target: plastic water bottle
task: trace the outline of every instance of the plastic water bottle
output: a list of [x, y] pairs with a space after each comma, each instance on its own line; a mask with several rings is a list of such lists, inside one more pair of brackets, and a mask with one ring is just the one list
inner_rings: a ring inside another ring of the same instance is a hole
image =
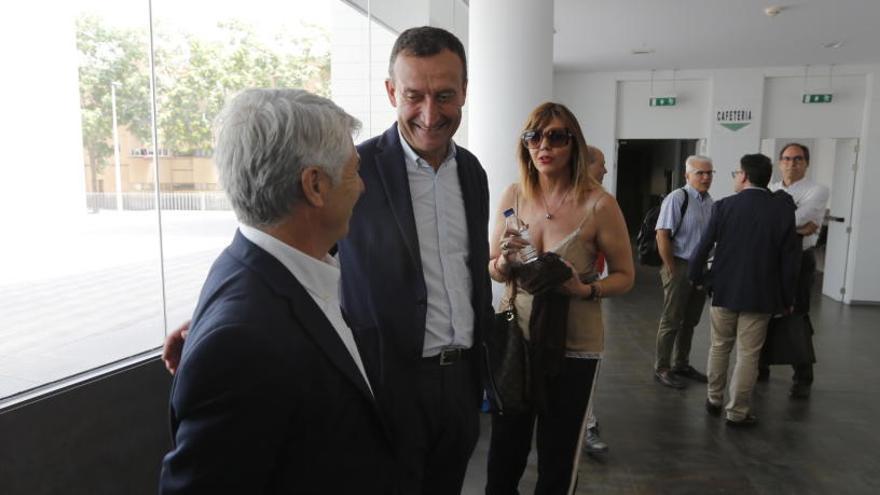
[[517, 217], [513, 208], [508, 208], [504, 213], [507, 230], [518, 232], [520, 237], [528, 243], [519, 252], [520, 261], [525, 264], [536, 260], [538, 256], [537, 251], [531, 243], [528, 226]]

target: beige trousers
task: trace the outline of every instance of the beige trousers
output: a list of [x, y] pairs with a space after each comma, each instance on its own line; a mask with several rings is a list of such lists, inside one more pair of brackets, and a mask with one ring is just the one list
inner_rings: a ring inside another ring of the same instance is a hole
[[737, 351], [737, 356], [729, 388], [729, 400], [726, 407], [727, 419], [734, 421], [742, 421], [751, 411], [751, 396], [757, 377], [758, 360], [766, 335], [770, 314], [743, 312], [737, 312], [725, 308], [712, 306], [710, 310], [711, 322], [711, 343], [707, 366], [708, 374], [708, 400], [713, 404], [718, 405], [722, 403], [724, 390], [726, 384], [730, 353], [735, 342]]

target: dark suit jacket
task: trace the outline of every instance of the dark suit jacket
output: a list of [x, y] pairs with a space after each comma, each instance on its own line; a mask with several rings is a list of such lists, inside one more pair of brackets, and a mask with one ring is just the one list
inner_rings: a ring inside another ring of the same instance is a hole
[[[689, 266], [689, 278], [697, 285], [710, 285], [713, 293], [712, 305], [726, 308], [734, 311], [776, 314], [793, 305], [795, 284], [800, 255], [799, 238], [795, 231], [794, 202], [787, 193], [776, 194], [761, 188], [751, 188], [714, 202], [712, 217], [704, 233], [699, 247]], [[703, 270], [713, 246], [715, 251], [713, 264], [708, 274]]]
[[[427, 306], [427, 295], [403, 150], [396, 123], [385, 132], [357, 146], [361, 160], [360, 174], [365, 184], [365, 192], [356, 205], [350, 223], [349, 234], [338, 245], [342, 276], [342, 306], [353, 327], [378, 327], [382, 343], [385, 384], [398, 393], [406, 393], [407, 387], [414, 386], [415, 367], [422, 356]], [[478, 348], [482, 334], [492, 320], [491, 290], [488, 272], [488, 234], [489, 200], [487, 177], [478, 160], [464, 148], [457, 147], [458, 172], [465, 205], [469, 243], [468, 263], [473, 289], [471, 300], [475, 316], [474, 348]], [[477, 359], [473, 359], [475, 378], [478, 368]]]
[[303, 287], [280, 262], [237, 232], [232, 244], [217, 258], [204, 284], [172, 388], [170, 409], [174, 447], [162, 463], [160, 493], [250, 494], [262, 493], [307, 494], [352, 493], [391, 494], [394, 463], [390, 439], [367, 385], [337, 333]]

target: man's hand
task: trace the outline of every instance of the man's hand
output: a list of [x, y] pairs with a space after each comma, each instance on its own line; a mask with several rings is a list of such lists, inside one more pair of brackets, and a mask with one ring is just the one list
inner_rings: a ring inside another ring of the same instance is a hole
[[796, 231], [799, 235], [806, 236], [811, 235], [815, 233], [819, 230], [819, 226], [815, 223], [810, 221], [802, 226], [796, 229]]
[[656, 239], [658, 251], [662, 261], [663, 265], [666, 269], [670, 278], [674, 276], [676, 271], [673, 250], [672, 240], [670, 234], [670, 230], [666, 229], [658, 229], [656, 232]]
[[191, 320], [184, 323], [172, 332], [168, 334], [165, 340], [163, 348], [162, 356], [166, 369], [173, 375], [176, 371], [179, 365], [184, 342], [188, 334]]

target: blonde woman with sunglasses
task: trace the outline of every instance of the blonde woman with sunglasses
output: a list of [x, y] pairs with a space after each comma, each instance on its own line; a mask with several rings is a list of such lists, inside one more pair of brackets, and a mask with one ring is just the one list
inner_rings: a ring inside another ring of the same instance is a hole
[[[634, 270], [629, 238], [623, 215], [616, 201], [588, 172], [589, 158], [588, 147], [576, 118], [566, 106], [548, 102], [537, 107], [528, 117], [516, 149], [520, 179], [503, 192], [490, 244], [489, 272], [493, 280], [507, 284], [500, 308], [507, 309], [512, 298], [523, 330], [527, 337], [538, 329], [530, 326], [534, 297], [515, 283], [520, 250], [529, 242], [513, 229], [507, 228], [503, 212], [512, 208], [521, 222], [528, 225], [530, 242], [539, 253], [554, 252], [571, 267], [571, 277], [555, 289], [555, 294], [567, 299], [568, 311], [561, 328], [540, 330], [564, 332], [564, 355], [553, 373], [542, 374], [537, 378], [544, 392], [543, 402], [522, 413], [493, 414], [486, 494], [515, 494], [526, 464], [535, 428], [538, 454], [538, 478], [535, 494], [565, 494], [574, 490], [586, 416], [604, 343], [600, 298], [625, 294], [633, 286]], [[609, 275], [600, 281], [594, 267], [598, 251], [605, 254]]]

